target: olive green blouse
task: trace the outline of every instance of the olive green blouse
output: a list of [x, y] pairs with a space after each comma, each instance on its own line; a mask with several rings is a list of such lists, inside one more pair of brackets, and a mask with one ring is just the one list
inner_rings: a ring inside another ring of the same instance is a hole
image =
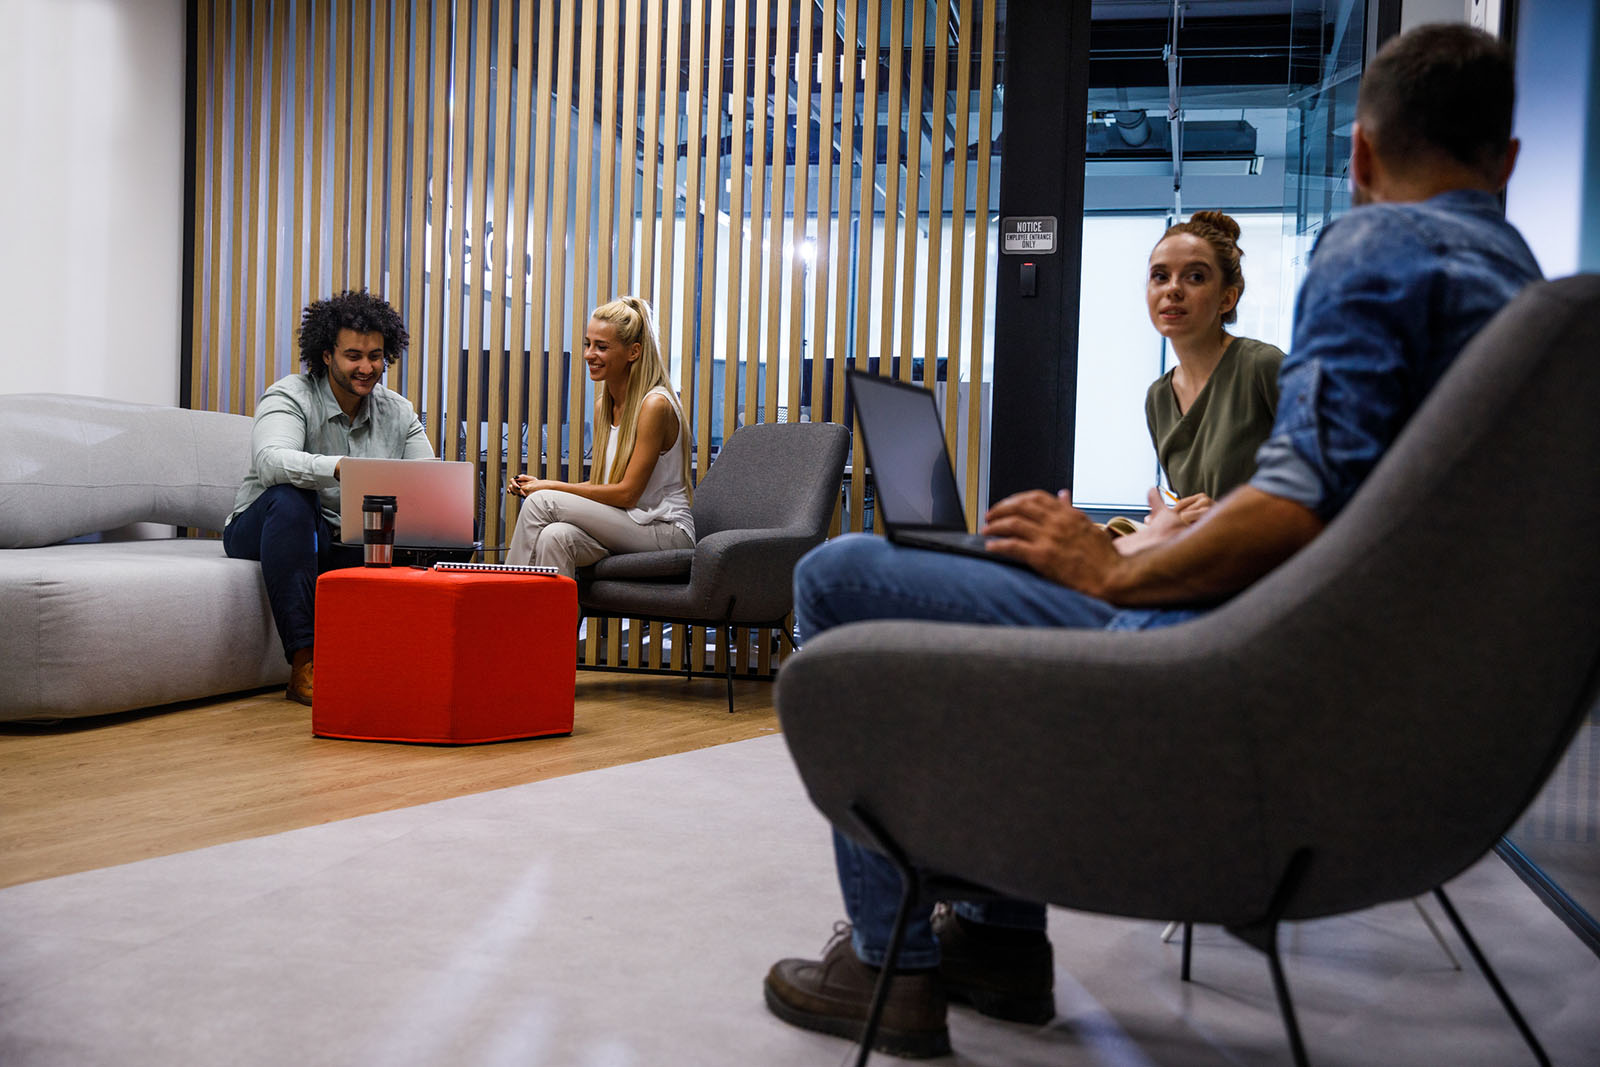
[[1183, 497], [1202, 492], [1216, 500], [1249, 480], [1255, 470], [1255, 453], [1271, 431], [1279, 396], [1278, 371], [1285, 354], [1273, 345], [1242, 337], [1232, 340], [1210, 378], [1187, 412], [1180, 413], [1172, 385], [1173, 371], [1169, 371], [1148, 388], [1145, 404], [1148, 428], [1161, 465], [1174, 492]]

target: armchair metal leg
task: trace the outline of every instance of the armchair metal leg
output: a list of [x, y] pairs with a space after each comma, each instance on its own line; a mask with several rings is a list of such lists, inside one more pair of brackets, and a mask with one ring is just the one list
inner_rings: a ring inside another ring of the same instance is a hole
[[728, 711], [731, 715], [734, 711], [733, 692], [735, 629], [731, 623], [726, 627], [725, 636], [726, 685], [727, 691]]
[[1551, 1061], [1468, 930], [1442, 887], [1436, 887], [1433, 892], [1449, 920], [1466, 946], [1470, 954], [1542, 1067], [1549, 1067]]
[[871, 839], [874, 848], [891, 861], [902, 879], [902, 890], [888, 947], [874, 990], [869, 1012], [863, 1028], [855, 1067], [866, 1067], [881, 1020], [894, 970], [903, 941], [911, 907], [919, 895], [920, 877], [901, 851], [868, 813], [858, 805], [851, 804], [852, 814]]
[[1181, 980], [1187, 982], [1191, 980], [1191, 963], [1193, 936], [1193, 922], [1186, 921], [1182, 923], [1183, 935], [1181, 969]]
[[1230, 933], [1263, 952], [1268, 958], [1276, 996], [1296, 1067], [1310, 1067], [1277, 946], [1277, 934], [1280, 921], [1310, 862], [1311, 852], [1301, 848], [1291, 856], [1264, 915], [1248, 925], [1226, 927]]
[[1458, 971], [1462, 970], [1461, 964], [1434, 921], [1421, 904], [1420, 897], [1413, 897], [1412, 901], [1413, 905], [1437, 943], [1449, 960], [1454, 970]]

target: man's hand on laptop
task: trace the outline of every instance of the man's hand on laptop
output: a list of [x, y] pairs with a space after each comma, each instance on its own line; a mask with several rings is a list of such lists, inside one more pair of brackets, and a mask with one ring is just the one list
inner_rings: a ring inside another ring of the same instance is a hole
[[1098, 596], [1106, 590], [1108, 577], [1122, 560], [1109, 535], [1073, 506], [1066, 490], [1054, 495], [1040, 489], [1012, 495], [990, 507], [980, 531], [987, 539], [987, 550], [1019, 560], [1041, 575], [1078, 591]]

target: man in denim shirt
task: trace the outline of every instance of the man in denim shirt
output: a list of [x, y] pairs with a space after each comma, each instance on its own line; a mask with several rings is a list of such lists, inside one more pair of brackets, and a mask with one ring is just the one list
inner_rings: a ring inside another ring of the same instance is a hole
[[[1007, 498], [989, 510], [982, 530], [992, 550], [1025, 562], [1028, 570], [966, 557], [895, 547], [880, 538], [849, 534], [815, 550], [796, 568], [796, 615], [802, 636], [863, 618], [909, 618], [1002, 624], [1132, 629], [1176, 624], [1245, 588], [1310, 542], [1350, 499], [1467, 341], [1540, 271], [1522, 238], [1504, 219], [1496, 199], [1515, 163], [1517, 144], [1510, 136], [1514, 84], [1510, 56], [1498, 42], [1463, 25], [1422, 26], [1386, 45], [1364, 76], [1352, 138], [1351, 175], [1359, 208], [1321, 234], [1298, 300], [1292, 346], [1280, 372], [1281, 398], [1273, 431], [1257, 455], [1257, 473], [1190, 528], [1171, 516], [1153, 489], [1150, 527], [1112, 542], [1061, 494], [1034, 491]], [[1041, 1024], [1053, 1016], [1053, 967], [1042, 905], [1002, 900], [911, 916], [876, 1047], [904, 1057], [947, 1053], [946, 999], [962, 1000], [995, 1017]], [[858, 1034], [888, 941], [899, 896], [899, 877], [886, 859], [835, 832], [836, 861], [851, 929], [832, 943], [821, 961], [781, 960], [768, 973], [764, 993], [773, 1012], [794, 1025], [848, 1037]]]

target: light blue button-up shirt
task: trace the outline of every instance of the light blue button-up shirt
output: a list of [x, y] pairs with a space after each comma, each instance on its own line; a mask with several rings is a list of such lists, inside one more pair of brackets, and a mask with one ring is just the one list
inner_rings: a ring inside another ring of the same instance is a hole
[[435, 455], [410, 401], [378, 384], [359, 406], [353, 419], [345, 414], [334, 396], [326, 374], [315, 378], [301, 372], [284, 377], [267, 389], [256, 411], [252, 434], [252, 465], [237, 494], [229, 522], [249, 507], [269, 486], [281, 484], [316, 490], [324, 517], [336, 531], [340, 524], [340, 489], [333, 471], [342, 457], [428, 459]]

